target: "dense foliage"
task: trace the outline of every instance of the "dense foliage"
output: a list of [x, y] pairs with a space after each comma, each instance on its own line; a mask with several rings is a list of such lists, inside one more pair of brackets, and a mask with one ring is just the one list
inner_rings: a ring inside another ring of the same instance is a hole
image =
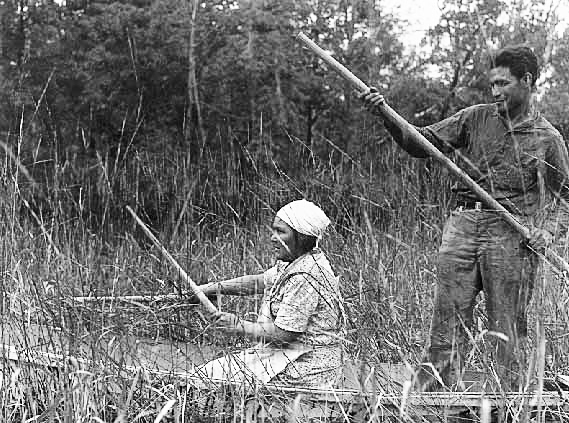
[[[354, 214], [369, 199], [379, 204], [397, 202], [390, 191], [378, 192], [365, 182], [410, 166], [419, 176], [420, 184], [429, 183], [430, 163], [412, 164], [404, 159], [386, 162], [386, 149], [393, 149], [380, 125], [362, 110], [352, 88], [299, 45], [294, 36], [303, 30], [361, 77], [383, 90], [391, 104], [413, 123], [426, 124], [486, 98], [485, 61], [489, 48], [510, 42], [527, 42], [534, 46], [546, 66], [543, 94], [546, 115], [567, 135], [567, 49], [569, 34], [560, 37], [556, 10], [539, 2], [494, 0], [444, 2], [440, 23], [424, 36], [423, 49], [413, 50], [401, 43], [406, 22], [385, 12], [381, 1], [186, 1], [73, 1], [61, 4], [51, 1], [7, 0], [0, 5], [1, 84], [0, 121], [3, 141], [29, 175], [34, 190], [21, 190], [38, 210], [54, 214], [52, 198], [67, 218], [85, 218], [92, 229], [121, 218], [124, 204], [136, 204], [157, 225], [163, 225], [191, 205], [182, 217], [196, 223], [211, 213], [224, 219], [247, 219], [265, 202], [273, 206], [316, 187], [309, 181], [322, 175], [318, 162], [335, 170], [320, 183], [332, 198], [327, 206]], [[385, 216], [386, 209], [367, 208], [374, 222]], [[262, 178], [280, 179], [279, 189], [268, 189]]]

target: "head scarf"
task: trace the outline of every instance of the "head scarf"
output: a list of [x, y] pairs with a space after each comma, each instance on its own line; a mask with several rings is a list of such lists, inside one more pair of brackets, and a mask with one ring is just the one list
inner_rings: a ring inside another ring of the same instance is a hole
[[313, 203], [303, 199], [291, 202], [282, 207], [277, 213], [276, 216], [289, 225], [293, 229], [302, 234], [316, 237], [318, 240], [322, 238], [326, 229], [330, 223], [330, 219], [326, 215], [322, 209]]

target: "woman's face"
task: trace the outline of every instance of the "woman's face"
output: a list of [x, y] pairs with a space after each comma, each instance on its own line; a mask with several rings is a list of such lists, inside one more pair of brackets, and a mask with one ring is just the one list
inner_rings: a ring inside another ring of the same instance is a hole
[[298, 251], [297, 241], [294, 230], [280, 218], [275, 217], [272, 227], [272, 231], [271, 242], [273, 246], [275, 254], [277, 260], [285, 261], [289, 262], [294, 260], [299, 256]]

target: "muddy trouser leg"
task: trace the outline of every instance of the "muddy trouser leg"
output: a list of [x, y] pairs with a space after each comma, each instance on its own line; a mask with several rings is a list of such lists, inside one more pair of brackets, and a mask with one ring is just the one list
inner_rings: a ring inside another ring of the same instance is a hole
[[486, 229], [486, 236], [481, 256], [481, 271], [486, 302], [486, 307], [489, 323], [489, 330], [506, 335], [507, 339], [499, 336], [489, 336], [488, 340], [492, 348], [493, 361], [503, 390], [517, 390], [523, 382], [523, 376], [526, 372], [527, 308], [531, 298], [538, 262], [538, 257], [527, 248], [522, 237], [498, 216], [488, 218]]
[[462, 374], [463, 351], [467, 342], [466, 329], [471, 326], [474, 303], [476, 296], [481, 289], [479, 269], [477, 259], [479, 245], [477, 233], [478, 229], [478, 211], [453, 212], [445, 226], [442, 241], [439, 251], [438, 270], [438, 277], [430, 336], [423, 358], [423, 362], [417, 373], [414, 386], [418, 390], [430, 390], [437, 389], [437, 372], [445, 386], [453, 385]]

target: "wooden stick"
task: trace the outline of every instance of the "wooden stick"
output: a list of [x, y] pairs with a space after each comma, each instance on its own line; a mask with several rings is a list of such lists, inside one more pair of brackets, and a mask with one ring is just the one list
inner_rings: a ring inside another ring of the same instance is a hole
[[[509, 224], [521, 235], [527, 240], [530, 233], [528, 229], [523, 225], [503, 206], [489, 194], [475, 181], [449, 158], [426, 139], [414, 126], [410, 124], [385, 102], [378, 106], [383, 116], [402, 129], [408, 132], [415, 143], [425, 150], [428, 154], [448, 169], [451, 173], [462, 181], [470, 189], [490, 208], [500, 212], [505, 221]], [[321, 48], [303, 33], [301, 31], [296, 37], [302, 42], [332, 68], [336, 72], [345, 79], [351, 83], [362, 93], [369, 91], [369, 87], [335, 59], [327, 52]], [[569, 265], [564, 259], [551, 249], [547, 249], [546, 256], [561, 273], [569, 274]]]
[[[78, 302], [89, 302], [112, 301], [122, 301], [129, 302], [127, 301], [146, 302], [163, 301], [180, 299], [180, 294], [176, 293], [170, 293], [172, 294], [152, 295], [137, 295], [115, 296], [80, 296], [72, 297], [71, 299]], [[181, 294], [185, 295], [186, 291]]]
[[193, 292], [204, 307], [212, 314], [217, 314], [218, 310], [214, 305], [201, 290], [198, 286], [187, 274], [184, 269], [183, 269], [154, 235], [144, 223], [128, 205], [126, 208], [130, 213], [138, 224], [155, 245], [157, 247], [158, 247], [164, 256], [177, 271], [182, 278], [190, 287]]
[[343, 65], [340, 63], [327, 52], [320, 47], [302, 32], [300, 32], [297, 37], [301, 41], [329, 65], [341, 76], [355, 86], [359, 91], [364, 92], [370, 89], [368, 86]]

